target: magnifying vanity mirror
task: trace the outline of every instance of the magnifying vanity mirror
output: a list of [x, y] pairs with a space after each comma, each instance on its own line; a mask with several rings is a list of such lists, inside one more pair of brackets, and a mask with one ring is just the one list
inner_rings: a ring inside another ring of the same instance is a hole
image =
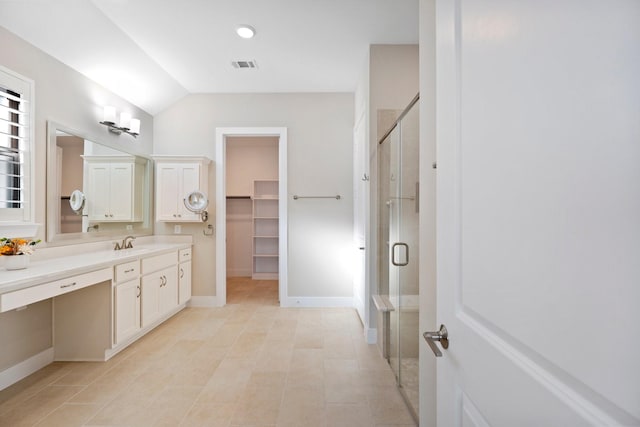
[[186, 208], [190, 211], [200, 215], [203, 222], [206, 222], [208, 219], [208, 213], [206, 209], [208, 206], [208, 200], [205, 194], [197, 190], [190, 193], [185, 197], [183, 201]]
[[151, 211], [152, 202], [151, 195], [153, 168], [152, 161], [145, 157], [125, 152], [89, 139], [80, 132], [51, 121], [48, 123], [47, 178], [47, 241], [52, 242], [79, 240], [102, 240], [125, 234], [137, 235], [152, 234]]
[[[81, 215], [85, 204], [86, 198], [84, 194], [81, 190], [77, 189], [72, 191], [69, 199], [69, 203], [70, 207], [77, 215]], [[63, 197], [67, 196], [61, 196], [61, 214], [67, 208], [64, 205]]]

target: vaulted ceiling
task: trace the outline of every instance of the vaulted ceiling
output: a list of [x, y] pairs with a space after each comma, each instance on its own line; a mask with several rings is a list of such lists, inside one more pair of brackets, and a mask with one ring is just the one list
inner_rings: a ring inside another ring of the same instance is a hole
[[[355, 90], [370, 44], [410, 44], [418, 42], [418, 0], [54, 0], [0, 0], [0, 25], [136, 105], [153, 114], [161, 111], [188, 93], [321, 92], [351, 92]], [[234, 29], [241, 24], [248, 24], [256, 28], [256, 36], [248, 40], [238, 38]], [[252, 60], [258, 65], [256, 69], [239, 69], [232, 66], [235, 60]]]

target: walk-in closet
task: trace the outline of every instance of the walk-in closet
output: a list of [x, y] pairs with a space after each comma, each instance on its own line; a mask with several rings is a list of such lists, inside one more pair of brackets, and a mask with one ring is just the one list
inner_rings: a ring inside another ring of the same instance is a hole
[[279, 141], [278, 137], [228, 137], [226, 147], [226, 225], [227, 229], [226, 256], [227, 278], [250, 278], [255, 281], [264, 280], [278, 280], [279, 242], [278, 145]]

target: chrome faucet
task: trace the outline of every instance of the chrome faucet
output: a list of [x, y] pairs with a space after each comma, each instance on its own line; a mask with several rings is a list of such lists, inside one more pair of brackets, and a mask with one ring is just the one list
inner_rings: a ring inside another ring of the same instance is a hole
[[133, 248], [132, 241], [135, 240], [135, 236], [126, 236], [121, 243], [117, 242], [115, 243], [114, 250], [131, 249]]

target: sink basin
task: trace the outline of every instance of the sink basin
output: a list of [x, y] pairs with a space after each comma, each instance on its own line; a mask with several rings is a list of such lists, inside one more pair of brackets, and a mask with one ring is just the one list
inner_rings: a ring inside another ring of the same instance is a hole
[[140, 248], [135, 247], [133, 248], [112, 251], [114, 257], [121, 257], [134, 256], [142, 254], [147, 252], [151, 249], [142, 247]]

